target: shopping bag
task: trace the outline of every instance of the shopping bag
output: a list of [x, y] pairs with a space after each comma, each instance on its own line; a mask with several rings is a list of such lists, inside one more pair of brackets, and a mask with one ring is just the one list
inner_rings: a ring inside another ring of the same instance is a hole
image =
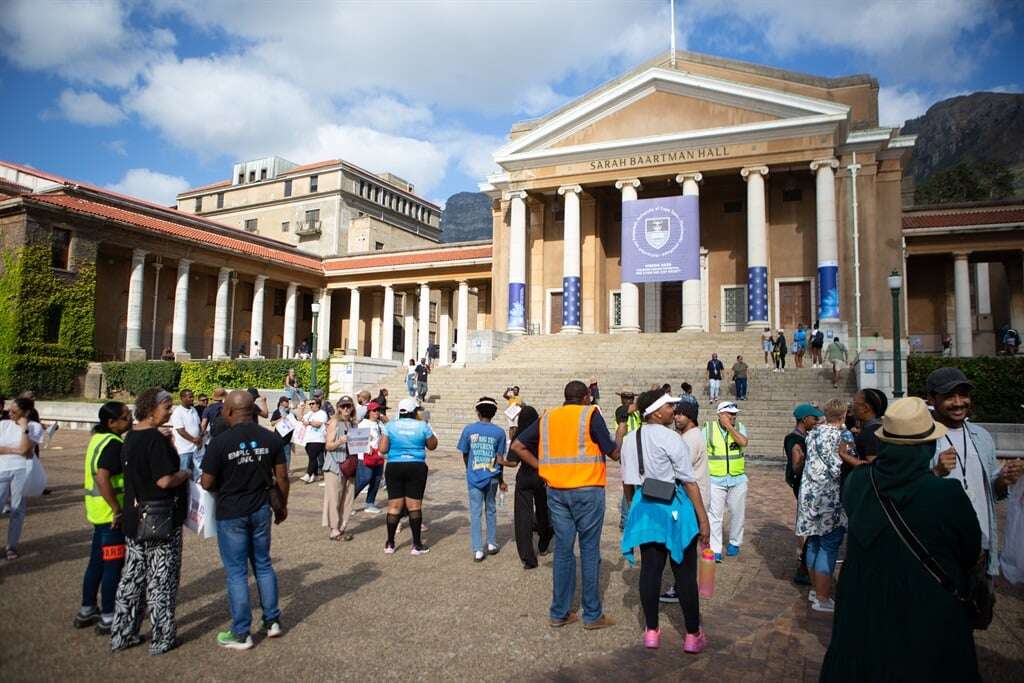
[[1001, 554], [1001, 570], [1004, 577], [1012, 583], [1024, 583], [1024, 477], [1021, 477], [1009, 491], [1007, 510], [1007, 523], [1005, 533], [1005, 545]]
[[189, 500], [188, 513], [186, 519], [186, 526], [202, 538], [215, 538], [217, 533], [215, 512], [216, 508], [214, 496], [204, 489], [197, 482], [189, 481]]
[[34, 497], [41, 496], [46, 488], [48, 480], [47, 475], [39, 457], [36, 456], [30, 459], [26, 465], [27, 474], [22, 493], [23, 497]]

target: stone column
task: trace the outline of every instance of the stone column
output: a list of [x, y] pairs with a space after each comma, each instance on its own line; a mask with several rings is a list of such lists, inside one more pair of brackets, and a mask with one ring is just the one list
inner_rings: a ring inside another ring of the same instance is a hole
[[214, 322], [212, 358], [221, 359], [229, 357], [228, 341], [229, 307], [229, 292], [231, 269], [224, 267], [219, 269]]
[[766, 211], [764, 177], [769, 173], [766, 166], [741, 168], [741, 175], [747, 183], [747, 270], [748, 274], [747, 303], [747, 329], [758, 329], [768, 326], [768, 276]]
[[564, 196], [563, 271], [562, 321], [561, 332], [565, 334], [581, 334], [580, 308], [581, 284], [581, 248], [580, 195], [582, 187], [578, 185], [560, 186], [558, 194]]
[[439, 358], [439, 366], [448, 366], [451, 362], [451, 313], [450, 309], [451, 295], [451, 291], [446, 289], [442, 289], [439, 307], [438, 336]]
[[296, 321], [297, 295], [298, 283], [289, 282], [286, 292], [286, 301], [283, 328], [282, 356], [285, 358], [294, 358], [296, 351]]
[[418, 313], [419, 323], [417, 351], [418, 358], [426, 358], [429, 344], [430, 314], [430, 289], [428, 283], [419, 283], [419, 309]]
[[175, 355], [175, 359], [180, 361], [189, 360], [190, 356], [187, 347], [188, 308], [188, 299], [190, 268], [191, 260], [182, 258], [178, 261], [177, 278], [173, 313], [172, 334], [172, 350]]
[[252, 308], [250, 331], [249, 354], [252, 355], [253, 343], [259, 342], [259, 354], [267, 358], [267, 352], [264, 345], [263, 335], [264, 321], [264, 312], [265, 284], [268, 277], [264, 275], [257, 275], [255, 279], [253, 291]]
[[404, 359], [406, 362], [410, 359], [419, 360], [416, 356], [416, 327], [414, 309], [415, 295], [411, 292], [403, 292], [404, 330]]
[[332, 293], [330, 289], [325, 288], [320, 290], [320, 312], [318, 318], [317, 341], [317, 347], [316, 352], [319, 358], [323, 359], [331, 357], [331, 340], [330, 335], [332, 327]]
[[383, 309], [381, 325], [381, 343], [380, 354], [381, 358], [392, 361], [393, 353], [394, 327], [394, 306], [395, 300], [393, 287], [385, 284], [383, 296]]
[[964, 252], [955, 252], [954, 257], [954, 290], [955, 312], [955, 345], [956, 355], [962, 357], [973, 357], [973, 336], [970, 291], [970, 277], [969, 254]]
[[350, 305], [349, 318], [348, 341], [345, 352], [353, 356], [358, 354], [360, 312], [360, 293], [358, 287], [352, 286], [350, 289]]
[[[702, 321], [701, 282], [699, 278], [682, 282], [682, 323], [681, 330], [699, 330], [703, 328]], [[702, 174], [698, 172], [681, 174], [676, 176], [676, 182], [682, 184], [682, 196], [690, 196], [699, 197], [699, 183], [702, 179]], [[697, 243], [699, 248], [700, 238], [699, 213], [698, 215], [698, 224], [694, 226], [686, 226], [697, 231], [698, 236]]]
[[454, 364], [457, 366], [464, 367], [466, 363], [466, 356], [468, 348], [469, 293], [468, 281], [460, 281], [458, 285], [458, 296], [456, 326], [457, 324], [456, 357]]
[[132, 264], [129, 284], [126, 327], [126, 361], [146, 360], [146, 353], [141, 343], [143, 303], [145, 280], [145, 261], [147, 252], [140, 249], [134, 249], [132, 253]]
[[836, 159], [828, 158], [814, 161], [810, 164], [810, 168], [816, 175], [816, 225], [818, 288], [818, 319], [823, 323], [838, 322], [840, 318], [840, 303], [838, 285], [838, 236], [836, 207], [834, 169], [838, 167]]
[[[640, 333], [639, 308], [639, 289], [637, 284], [620, 280], [620, 286], [621, 324], [618, 331], [625, 333]], [[615, 187], [621, 191], [623, 203], [637, 200], [637, 190], [640, 186], [640, 181], [636, 179], [628, 179], [615, 182]]]
[[[509, 254], [509, 276], [507, 332], [514, 334], [526, 334], [526, 313], [525, 309], [526, 293], [526, 203], [526, 191], [509, 192], [507, 196], [511, 203]], [[423, 333], [421, 328], [420, 346], [423, 347]]]
[[975, 268], [976, 291], [977, 307], [977, 315], [982, 316], [991, 315], [992, 311], [991, 306], [990, 283], [990, 271], [988, 263], [976, 263]]

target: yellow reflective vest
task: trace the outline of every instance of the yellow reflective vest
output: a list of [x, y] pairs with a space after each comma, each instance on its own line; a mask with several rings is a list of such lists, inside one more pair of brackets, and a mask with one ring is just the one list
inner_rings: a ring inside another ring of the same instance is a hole
[[[123, 443], [123, 439], [119, 435], [111, 433], [93, 434], [89, 442], [85, 456], [84, 481], [85, 509], [87, 520], [94, 525], [111, 523], [113, 519], [113, 510], [103, 498], [95, 480], [95, 476], [98, 465], [98, 460], [103, 450], [112, 442]], [[124, 505], [124, 474], [112, 474], [110, 480], [120, 505]]]
[[[736, 476], [744, 474], [744, 450], [723, 427], [716, 420], [706, 422], [703, 430], [707, 451], [709, 476], [713, 477]], [[737, 432], [741, 429], [741, 423], [736, 423]]]

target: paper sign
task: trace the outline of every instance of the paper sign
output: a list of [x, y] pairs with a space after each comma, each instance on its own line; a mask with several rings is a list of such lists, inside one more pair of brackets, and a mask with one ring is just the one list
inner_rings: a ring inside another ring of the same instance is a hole
[[289, 413], [282, 416], [275, 428], [278, 434], [283, 437], [295, 430], [297, 423], [293, 416]]
[[369, 449], [370, 432], [370, 428], [357, 428], [349, 431], [347, 435], [347, 442], [349, 454], [354, 455], [362, 455], [367, 453]]

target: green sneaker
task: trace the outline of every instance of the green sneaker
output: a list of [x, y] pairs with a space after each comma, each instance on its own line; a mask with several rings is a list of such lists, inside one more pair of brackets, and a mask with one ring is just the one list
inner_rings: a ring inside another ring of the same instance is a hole
[[251, 636], [247, 634], [244, 639], [239, 637], [229, 630], [218, 633], [217, 640], [219, 646], [231, 649], [242, 650], [246, 650], [252, 648], [254, 644]]

